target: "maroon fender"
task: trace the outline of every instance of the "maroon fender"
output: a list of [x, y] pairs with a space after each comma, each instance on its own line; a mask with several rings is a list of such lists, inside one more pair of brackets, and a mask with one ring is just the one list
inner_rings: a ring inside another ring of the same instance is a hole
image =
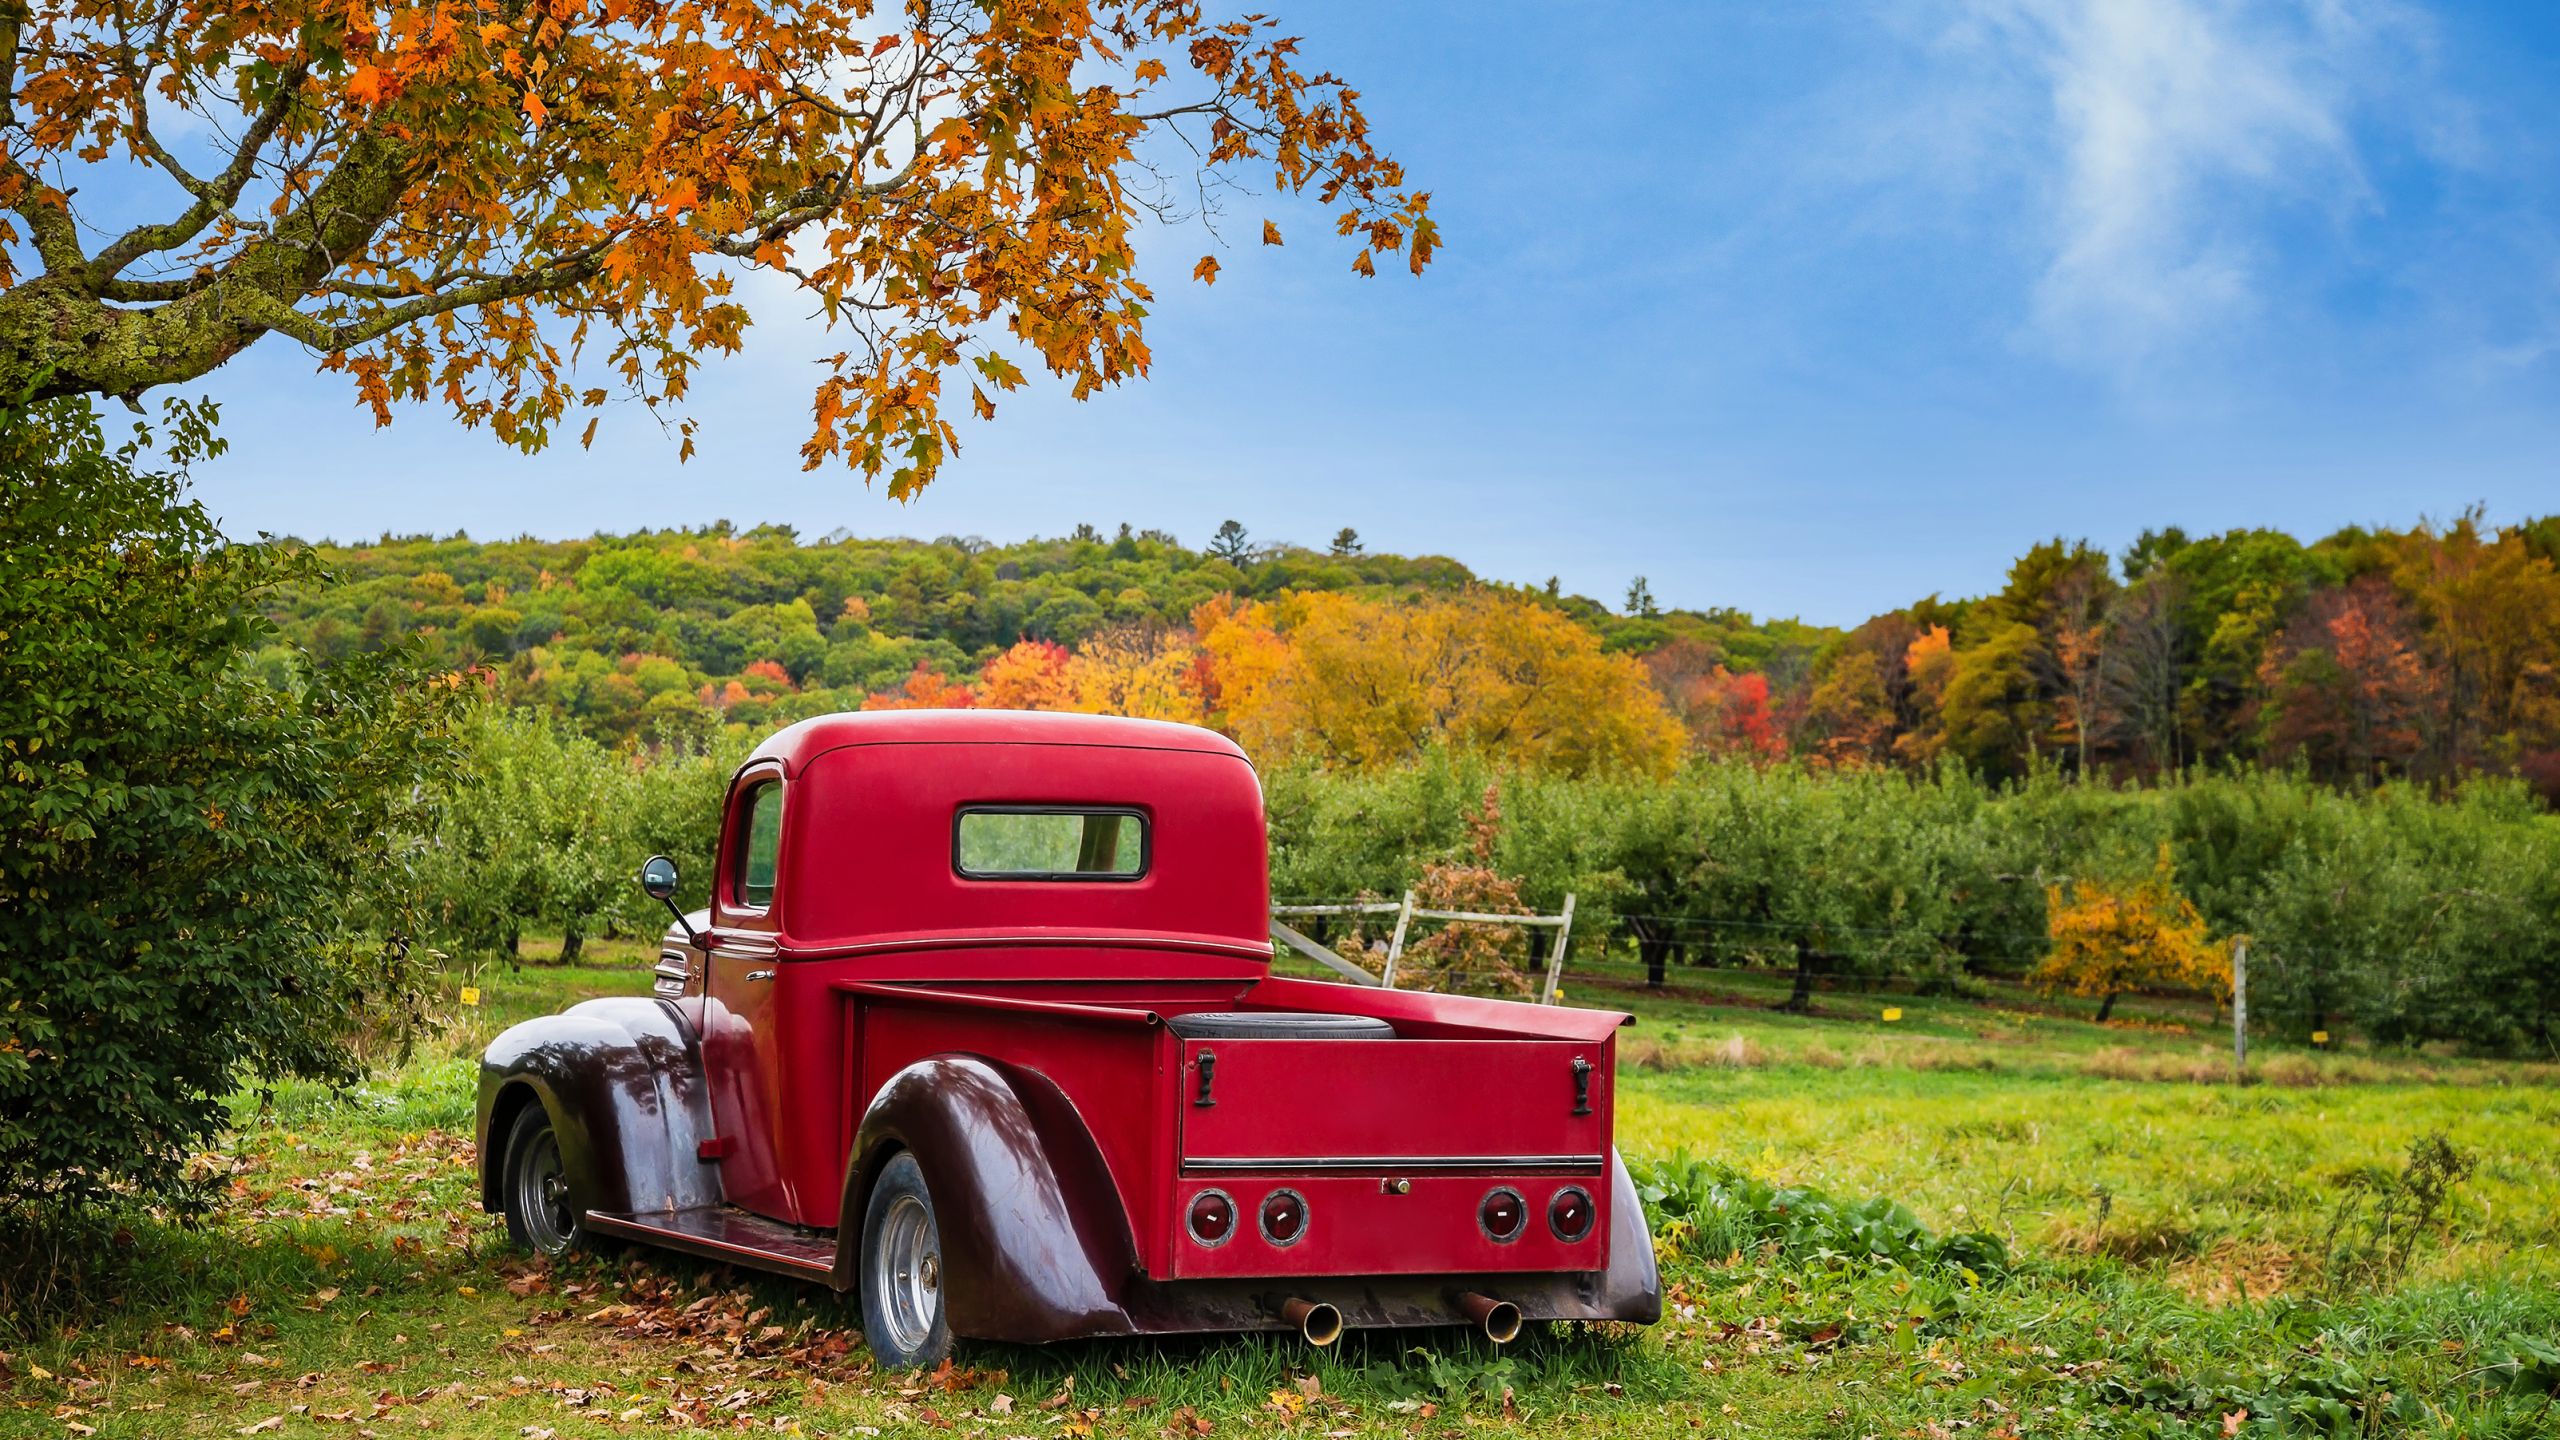
[[500, 1033], [483, 1054], [480, 1072], [477, 1125], [484, 1209], [500, 1209], [500, 1162], [507, 1135], [526, 1104], [541, 1103], [551, 1113], [577, 1208], [642, 1214], [720, 1204], [715, 1170], [699, 1159], [698, 1143], [711, 1134], [706, 1090], [693, 1037], [672, 1005], [657, 999], [609, 998], [582, 1002], [557, 1015], [528, 1020]]
[[921, 1060], [891, 1077], [869, 1105], [857, 1133], [847, 1177], [836, 1271], [840, 1289], [859, 1285], [861, 1225], [874, 1179], [897, 1150], [913, 1152], [931, 1193], [941, 1240], [949, 1320], [953, 1333], [973, 1338], [1025, 1342], [1132, 1333], [1134, 1328], [1116, 1296], [1136, 1268], [1129, 1226], [1087, 1126], [1055, 1085], [1038, 1075], [963, 1054]]

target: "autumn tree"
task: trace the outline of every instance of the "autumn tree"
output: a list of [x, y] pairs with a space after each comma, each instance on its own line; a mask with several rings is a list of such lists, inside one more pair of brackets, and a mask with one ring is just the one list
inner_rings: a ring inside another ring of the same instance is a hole
[[869, 696], [861, 708], [865, 710], [943, 709], [972, 708], [977, 704], [977, 695], [966, 682], [956, 680], [920, 661], [898, 689]]
[[2147, 567], [2112, 598], [2106, 621], [2108, 640], [2099, 675], [2114, 733], [2153, 773], [2176, 770], [2183, 762], [2180, 702], [2185, 676], [2186, 634], [2181, 622], [2184, 582], [2179, 573], [2162, 565]]
[[2163, 845], [2151, 874], [2131, 885], [2088, 883], [2051, 888], [2048, 897], [2049, 951], [2032, 976], [2042, 987], [2101, 998], [2097, 1019], [2107, 1021], [2117, 998], [2124, 992], [2158, 987], [2194, 991], [2221, 997], [2231, 984], [2228, 958], [2208, 937], [2206, 923], [2193, 904], [2176, 891], [2169, 849]]
[[1339, 594], [1302, 595], [1292, 601], [1289, 661], [1272, 680], [1266, 703], [1239, 725], [1241, 738], [1260, 751], [1303, 754], [1329, 765], [1364, 768], [1406, 761], [1443, 745], [1570, 773], [1621, 768], [1666, 772], [1677, 759], [1682, 737], [1634, 658], [1603, 653], [1594, 634], [1545, 604], [1481, 587], [1454, 597], [1386, 604]]
[[1278, 631], [1272, 605], [1222, 594], [1194, 608], [1189, 619], [1197, 651], [1192, 675], [1207, 722], [1234, 735], [1247, 718], [1258, 715], [1266, 702], [1272, 680], [1287, 665], [1289, 642]]
[[2391, 578], [2426, 623], [2426, 642], [2443, 667], [2449, 724], [2445, 737], [2446, 759], [2453, 764], [2472, 765], [2509, 758], [2492, 753], [2517, 728], [2518, 706], [2532, 702], [2534, 668], [2560, 662], [2560, 571], [2549, 556], [2537, 553], [2522, 531], [2489, 532], [2476, 510], [2441, 529], [2424, 524], [2388, 546]]
[[1207, 719], [1194, 670], [1194, 656], [1188, 633], [1149, 623], [1115, 626], [1090, 638], [1072, 657], [1066, 675], [1077, 710], [1197, 724]]
[[2262, 682], [2268, 692], [2267, 749], [2273, 759], [2307, 758], [2316, 771], [2330, 777], [2369, 780], [2407, 771], [2425, 748], [2441, 714], [2441, 685], [2419, 650], [2415, 627], [2385, 579], [2367, 574], [2348, 586], [2318, 592], [2270, 650], [2262, 666]]
[[1065, 647], [1048, 641], [1023, 640], [986, 662], [977, 689], [977, 703], [988, 708], [1053, 711], [1074, 709], [1075, 690], [1069, 674], [1072, 656]]
[[[1177, 199], [1256, 179], [1321, 201], [1365, 276], [1385, 257], [1420, 271], [1438, 243], [1425, 196], [1373, 144], [1355, 94], [1264, 17], [1225, 18], [1187, 0], [918, 0], [883, 11], [869, 0], [797, 0], [748, 7], [697, 0], [411, 1], [137, 6], [117, 0], [0, 4], [0, 395], [135, 394], [200, 377], [268, 334], [300, 342], [386, 422], [395, 403], [432, 401], [526, 449], [622, 393], [657, 407], [684, 399], [700, 356], [738, 350], [752, 318], [739, 277], [766, 274], [847, 336], [816, 385], [806, 464], [839, 458], [904, 497], [930, 481], [957, 443], [945, 401], [960, 385], [979, 416], [1037, 365], [1079, 397], [1147, 370], [1150, 287], [1137, 277], [1136, 235], [1151, 222], [1184, 218]], [[1190, 274], [1211, 283], [1220, 263], [1208, 256]]]

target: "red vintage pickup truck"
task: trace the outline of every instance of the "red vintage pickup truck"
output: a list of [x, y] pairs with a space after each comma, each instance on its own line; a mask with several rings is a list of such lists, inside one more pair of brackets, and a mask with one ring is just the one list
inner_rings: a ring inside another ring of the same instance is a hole
[[[1293, 1330], [1322, 1345], [1348, 1326], [1472, 1325], [1503, 1341], [1527, 1319], [1654, 1321], [1659, 1282], [1641, 1204], [1612, 1145], [1615, 1014], [1273, 976], [1265, 822], [1257, 776], [1236, 745], [1202, 728], [1110, 717], [973, 710], [832, 715], [791, 726], [763, 744], [733, 778], [709, 906], [669, 928], [652, 998], [596, 999], [506, 1030], [483, 1056], [477, 1113], [484, 1199], [520, 1244], [555, 1254], [594, 1237], [643, 1242], [858, 1292], [866, 1340], [885, 1365], [933, 1364], [960, 1336], [1021, 1342], [1182, 1331]], [[655, 858], [642, 881], [661, 900], [674, 893], [675, 866]]]

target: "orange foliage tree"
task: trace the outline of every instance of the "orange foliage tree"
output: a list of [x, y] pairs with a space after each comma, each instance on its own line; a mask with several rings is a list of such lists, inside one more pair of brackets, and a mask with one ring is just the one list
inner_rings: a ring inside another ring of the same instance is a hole
[[1024, 640], [995, 656], [984, 666], [977, 693], [978, 704], [990, 708], [1026, 710], [1073, 710], [1074, 690], [1069, 675], [1070, 651], [1054, 642]]
[[1375, 146], [1355, 95], [1263, 17], [1214, 15], [1198, 0], [797, 0], [747, 5], [708, 0], [306, 0], [137, 6], [122, 0], [10, 0], [0, 12], [0, 393], [130, 395], [201, 376], [269, 333], [309, 346], [386, 422], [393, 402], [431, 400], [527, 449], [620, 391], [656, 405], [683, 398], [700, 355], [737, 350], [751, 319], [737, 276], [761, 271], [848, 335], [817, 384], [806, 464], [838, 457], [903, 497], [930, 481], [957, 441], [943, 407], [955, 377], [980, 416], [1035, 363], [1064, 379], [1078, 398], [1149, 368], [1134, 237], [1194, 189], [1258, 175], [1325, 205], [1364, 275], [1389, 256], [1420, 272], [1438, 243], [1427, 200]]
[[2268, 651], [2261, 665], [2261, 682], [2269, 692], [2266, 728], [2270, 755], [2281, 760], [2304, 755], [2325, 775], [2365, 778], [2408, 769], [2423, 750], [2441, 712], [2441, 685], [2424, 658], [2404, 607], [2381, 576], [2365, 576], [2348, 587], [2318, 592]]
[[978, 698], [966, 682], [954, 680], [921, 660], [898, 690], [870, 696], [861, 707], [866, 711], [915, 709], [974, 708]]
[[2169, 849], [2163, 845], [2152, 873], [2130, 887], [2087, 882], [2048, 890], [2049, 951], [2033, 972], [2035, 982], [2048, 989], [2102, 998], [2097, 1019], [2106, 1021], [2119, 994], [2136, 989], [2169, 988], [2201, 991], [2220, 998], [2231, 985], [2229, 959], [2222, 949], [2209, 941], [2206, 923], [2194, 905], [2176, 891]]

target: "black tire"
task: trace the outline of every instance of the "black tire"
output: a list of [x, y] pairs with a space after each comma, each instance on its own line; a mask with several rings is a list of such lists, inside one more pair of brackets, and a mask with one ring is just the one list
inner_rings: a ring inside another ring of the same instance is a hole
[[883, 1369], [911, 1369], [935, 1366], [950, 1354], [952, 1343], [942, 1269], [938, 1222], [929, 1190], [913, 1154], [902, 1151], [891, 1158], [873, 1187], [863, 1220], [859, 1284], [864, 1339]]
[[1242, 1039], [1246, 1038], [1367, 1040], [1395, 1038], [1389, 1023], [1372, 1017], [1310, 1012], [1225, 1012], [1205, 1011], [1168, 1016], [1167, 1025], [1176, 1035], [1188, 1039]]
[[505, 1147], [500, 1194], [510, 1240], [520, 1248], [557, 1259], [580, 1247], [586, 1239], [582, 1207], [572, 1190], [555, 1129], [545, 1107], [538, 1101], [524, 1108], [509, 1134]]

